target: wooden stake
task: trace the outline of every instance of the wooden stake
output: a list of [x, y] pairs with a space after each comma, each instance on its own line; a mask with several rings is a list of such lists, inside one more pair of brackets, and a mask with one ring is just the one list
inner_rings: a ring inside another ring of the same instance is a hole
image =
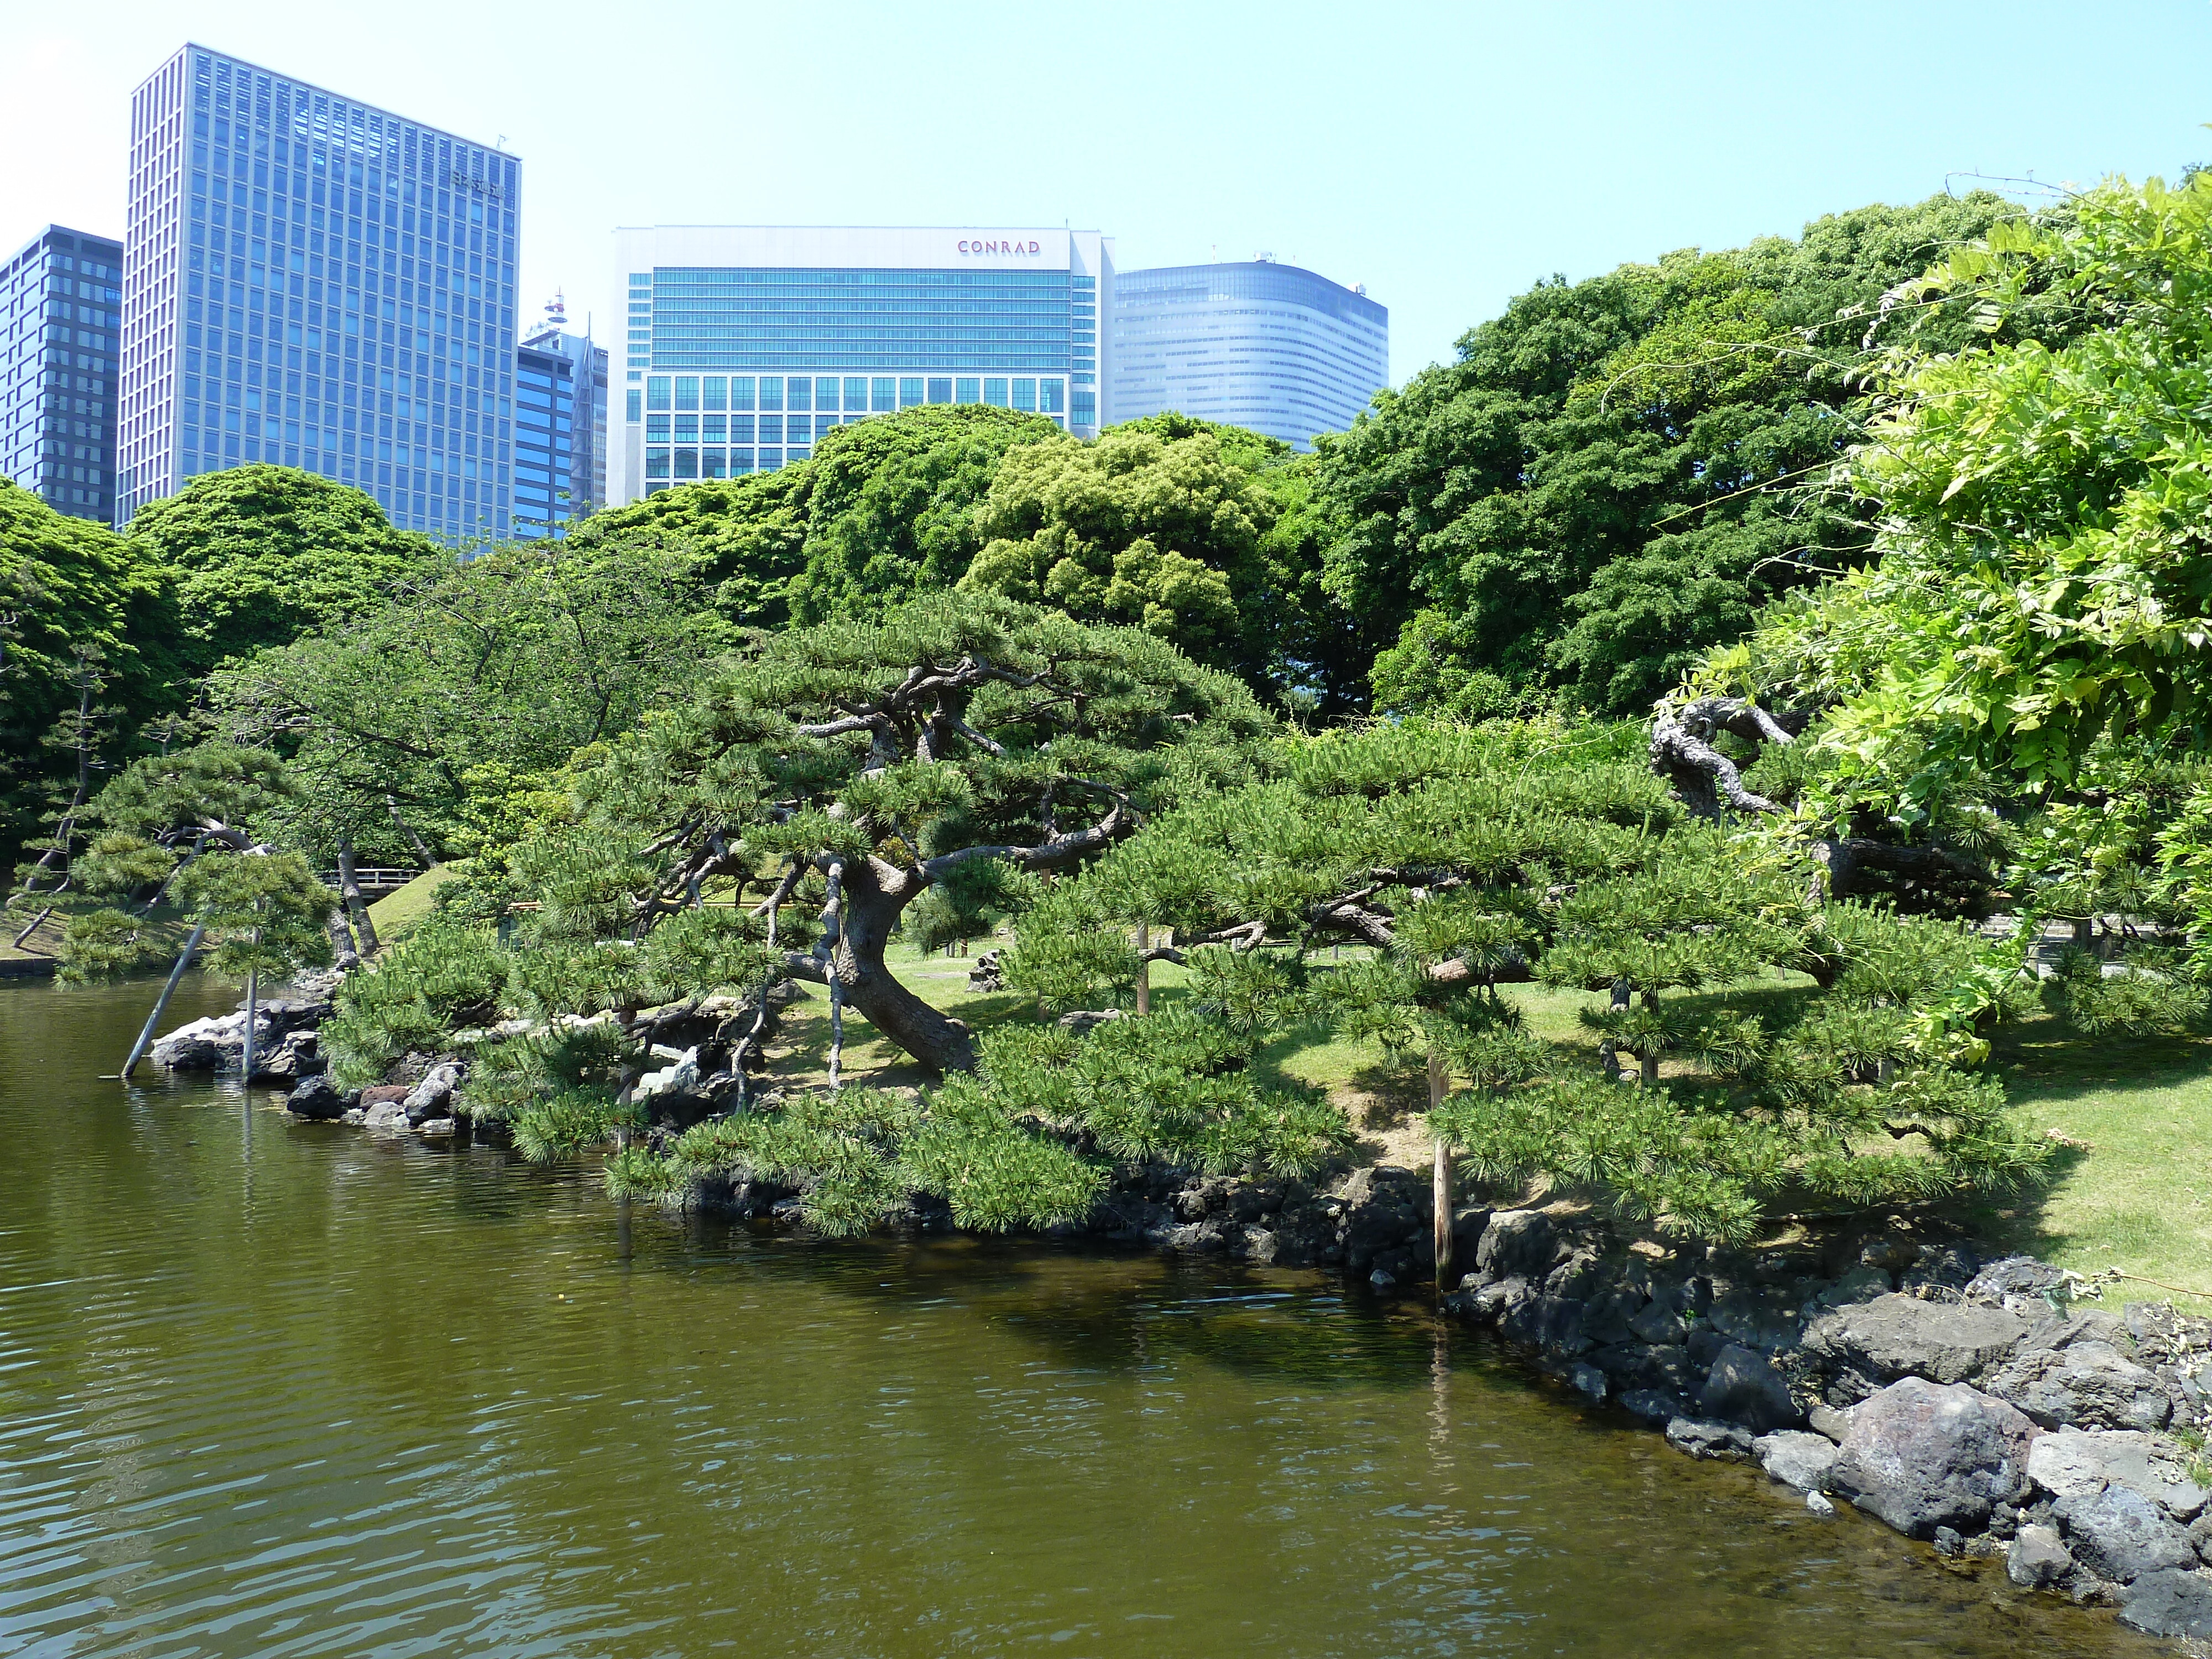
[[127, 1082], [153, 1040], [155, 1034], [185, 970], [189, 966], [206, 933], [204, 925], [198, 925], [191, 931], [156, 1002], [131, 1049], [120, 1075]]
[[[1449, 1146], [1444, 1137], [1433, 1130], [1432, 1222], [1435, 1283], [1440, 1291], [1445, 1288], [1453, 1259], [1453, 1195]], [[1428, 1062], [1429, 1101], [1431, 1115], [1441, 1105], [1448, 1091], [1449, 1079], [1440, 1053], [1431, 1048]]]
[[1136, 944], [1140, 958], [1135, 988], [1136, 1004], [1135, 1012], [1140, 1017], [1149, 1015], [1151, 1008], [1150, 963], [1143, 957], [1149, 948], [1149, 927], [1147, 922], [1140, 921], [1137, 924]]

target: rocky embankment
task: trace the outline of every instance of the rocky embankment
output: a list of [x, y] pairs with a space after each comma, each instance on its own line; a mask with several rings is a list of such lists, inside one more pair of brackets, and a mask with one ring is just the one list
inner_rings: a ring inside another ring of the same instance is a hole
[[[2145, 1302], [2117, 1314], [2084, 1301], [2084, 1282], [2045, 1263], [1905, 1228], [1832, 1232], [1747, 1252], [1696, 1248], [1620, 1234], [1573, 1205], [1456, 1210], [1449, 1314], [1498, 1333], [1583, 1399], [1648, 1423], [1686, 1455], [1753, 1462], [1824, 1515], [1844, 1502], [1964, 1563], [1981, 1560], [2019, 1586], [2117, 1607], [2121, 1621], [2151, 1635], [2212, 1640], [2212, 1322]], [[1094, 1215], [1057, 1233], [1262, 1264], [1340, 1269], [1383, 1294], [1426, 1290], [1433, 1273], [1428, 1175], [1389, 1165], [1339, 1171], [1323, 1181], [1215, 1177], [1133, 1163], [1119, 1169]], [[452, 1103], [466, 1066], [460, 1055], [409, 1055], [381, 1085], [343, 1094], [324, 1077], [313, 1029], [328, 1010], [327, 987], [264, 1006], [256, 1080], [288, 1086], [295, 1115], [440, 1139], [470, 1135]], [[684, 1010], [636, 1093], [660, 1097], [679, 1122], [707, 1097], [752, 1011], [716, 1003]], [[237, 1070], [243, 1013], [182, 1027], [155, 1047], [155, 1061], [179, 1069]], [[797, 1225], [796, 1194], [775, 1183], [702, 1181], [688, 1197], [691, 1205]], [[941, 1209], [916, 1208], [915, 1225], [948, 1225]]]

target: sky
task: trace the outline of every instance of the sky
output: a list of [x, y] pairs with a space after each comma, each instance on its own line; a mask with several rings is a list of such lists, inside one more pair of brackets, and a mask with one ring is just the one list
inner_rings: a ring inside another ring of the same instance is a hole
[[520, 318], [563, 289], [573, 323], [613, 317], [612, 227], [657, 223], [863, 224], [1008, 228], [1068, 224], [1114, 235], [1121, 269], [1272, 255], [1355, 284], [1389, 308], [1394, 383], [1453, 355], [1455, 339], [1540, 278], [1585, 276], [1683, 246], [1725, 247], [1847, 208], [1993, 183], [2014, 191], [2179, 170], [2212, 155], [2212, 0], [1818, 4], [1395, 3], [1119, 0], [1113, 7], [862, 0], [799, 5], [659, 0], [653, 6], [400, 0], [349, 8], [240, 0], [109, 0], [74, 9], [0, 0], [0, 258], [51, 222], [120, 235], [130, 91], [187, 39], [521, 156]]

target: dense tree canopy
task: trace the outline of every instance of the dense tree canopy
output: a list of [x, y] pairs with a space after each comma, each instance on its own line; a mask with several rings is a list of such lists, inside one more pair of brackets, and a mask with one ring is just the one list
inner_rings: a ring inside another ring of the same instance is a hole
[[102, 776], [138, 723], [173, 703], [179, 666], [174, 656], [178, 623], [173, 584], [166, 568], [149, 560], [143, 549], [96, 524], [56, 513], [29, 491], [0, 478], [0, 866], [12, 868], [18, 850], [76, 794], [78, 756], [58, 725], [85, 708], [94, 759]]
[[179, 646], [186, 672], [202, 674], [224, 660], [377, 609], [390, 589], [451, 562], [451, 556], [428, 537], [394, 529], [374, 499], [361, 490], [295, 470], [260, 463], [202, 475], [172, 496], [143, 506], [131, 520], [125, 538], [141, 556], [172, 572], [182, 631]]
[[[1904, 208], [1873, 207], [1814, 222], [1797, 242], [1773, 237], [1723, 253], [1681, 252], [1581, 283], [1540, 284], [1462, 339], [1458, 362], [1425, 371], [1322, 453], [1319, 491], [1337, 526], [1327, 555], [1329, 587], [1370, 627], [1399, 636], [1373, 671], [1379, 705], [1482, 713], [1553, 687], [1573, 705], [1624, 714], [1646, 708], [1710, 647], [1738, 638], [1766, 599], [1864, 557], [1866, 514], [1812, 491], [1775, 489], [1816, 475], [1859, 435], [1850, 371], [1863, 358], [1869, 317], [1848, 315], [2018, 209], [1979, 193]], [[1951, 337], [1965, 334], [1964, 307], [1943, 317]]]

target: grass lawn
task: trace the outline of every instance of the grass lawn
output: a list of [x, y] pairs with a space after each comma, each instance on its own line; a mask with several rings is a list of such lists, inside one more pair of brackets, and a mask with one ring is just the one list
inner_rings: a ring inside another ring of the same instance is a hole
[[368, 906], [368, 915], [382, 944], [389, 945], [405, 936], [429, 912], [435, 890], [453, 873], [447, 865], [436, 865]]
[[[1999, 1029], [1992, 1060], [2024, 1120], [2039, 1133], [2054, 1129], [2088, 1148], [2065, 1152], [2044, 1190], [1973, 1209], [1962, 1218], [1978, 1235], [2085, 1273], [2112, 1267], [2172, 1285], [2212, 1292], [2212, 1040], [2089, 1039], [2045, 1017]], [[1364, 1157], [1425, 1162], [1428, 1148], [1418, 1119], [1426, 1097], [1420, 1073], [1391, 1066], [1373, 1045], [1291, 1037], [1262, 1050], [1259, 1063], [1285, 1078], [1328, 1089], [1362, 1132]], [[970, 959], [923, 954], [895, 942], [888, 960], [901, 979], [927, 1000], [981, 1030], [1008, 1019], [1035, 1018], [1034, 1008], [1012, 994], [969, 992]], [[805, 1000], [792, 1006], [770, 1069], [787, 1085], [818, 1081], [825, 1066], [830, 1034], [825, 992], [805, 984]], [[926, 1083], [928, 1077], [848, 1008], [844, 1075], [854, 1085], [900, 1088]], [[1577, 1016], [1603, 997], [1514, 986], [1506, 994], [1522, 1006], [1534, 1035], [1583, 1051], [1595, 1048]], [[1170, 1006], [1187, 994], [1183, 970], [1163, 963], [1154, 968], [1155, 1006]], [[2106, 1295], [2107, 1306], [2166, 1297], [2154, 1285], [2125, 1281]], [[1808, 982], [1791, 977], [1749, 990], [1752, 999], [1796, 1000]], [[2176, 1297], [2182, 1305], [2212, 1314], [2212, 1297]], [[1738, 988], [1729, 1000], [1741, 1007], [1747, 993]]]

